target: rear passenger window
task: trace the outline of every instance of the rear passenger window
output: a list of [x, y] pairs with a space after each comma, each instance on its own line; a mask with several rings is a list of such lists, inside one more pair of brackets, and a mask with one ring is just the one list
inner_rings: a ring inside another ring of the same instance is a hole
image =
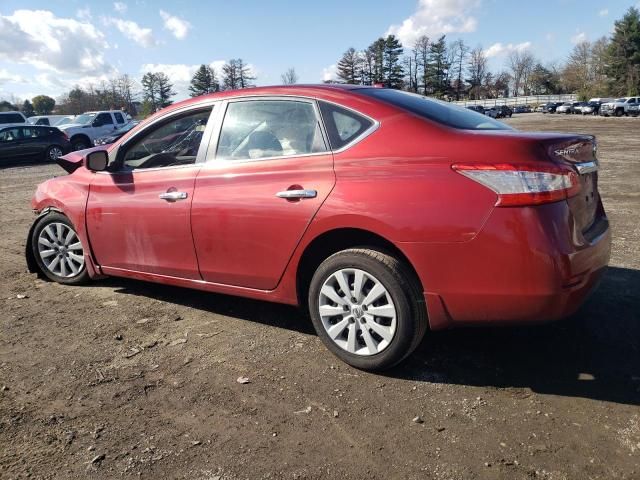
[[220, 135], [217, 153], [217, 157], [229, 160], [241, 160], [293, 156], [324, 152], [326, 148], [313, 104], [309, 102], [289, 100], [253, 100], [229, 103]]
[[373, 122], [367, 118], [354, 112], [330, 103], [323, 102], [319, 102], [321, 111], [332, 149], [339, 149], [349, 144], [372, 126]]
[[115, 112], [114, 115], [117, 123], [124, 123], [124, 121], [123, 117], [121, 113]]

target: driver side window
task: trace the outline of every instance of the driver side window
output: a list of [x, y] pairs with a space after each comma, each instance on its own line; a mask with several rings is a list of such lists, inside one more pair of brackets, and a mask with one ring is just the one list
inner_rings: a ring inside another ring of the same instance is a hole
[[133, 140], [132, 144], [126, 148], [123, 159], [123, 166], [125, 170], [156, 168], [194, 164], [212, 108], [212, 107], [174, 117], [148, 130]]

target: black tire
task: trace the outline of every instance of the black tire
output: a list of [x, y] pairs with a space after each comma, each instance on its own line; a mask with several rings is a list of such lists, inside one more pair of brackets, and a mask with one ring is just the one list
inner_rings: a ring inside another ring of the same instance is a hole
[[618, 117], [622, 117], [624, 114], [624, 110], [620, 109], [619, 109], [615, 111], [615, 116]]
[[82, 137], [77, 137], [72, 139], [71, 144], [72, 142], [72, 150], [74, 151], [83, 150], [91, 147], [90, 143], [86, 138]]
[[56, 223], [62, 223], [75, 232], [75, 228], [66, 216], [57, 212], [50, 212], [36, 220], [30, 240], [33, 256], [40, 272], [49, 279], [58, 283], [70, 285], [79, 285], [88, 282], [89, 278], [86, 266], [83, 261], [82, 267], [78, 269], [78, 272], [72, 276], [62, 276], [55, 273], [45, 264], [41, 256], [39, 246], [39, 240], [42, 232], [46, 227]]
[[[58, 160], [56, 159], [63, 154], [63, 148], [58, 145], [52, 145], [47, 148], [47, 149], [44, 156], [44, 161], [50, 162]], [[54, 152], [57, 152], [61, 155], [58, 155]]]
[[[415, 276], [405, 264], [391, 255], [367, 248], [351, 248], [332, 255], [321, 263], [314, 274], [309, 287], [308, 304], [311, 319], [317, 334], [330, 351], [347, 364], [363, 370], [380, 370], [389, 368], [399, 363], [412, 353], [422, 340], [427, 329], [428, 323], [420, 286]], [[378, 353], [367, 355], [360, 355], [348, 352], [333, 341], [325, 330], [319, 310], [320, 302], [320, 291], [324, 283], [338, 270], [356, 268], [374, 276], [384, 286], [394, 303], [396, 314], [396, 330], [388, 345]]]

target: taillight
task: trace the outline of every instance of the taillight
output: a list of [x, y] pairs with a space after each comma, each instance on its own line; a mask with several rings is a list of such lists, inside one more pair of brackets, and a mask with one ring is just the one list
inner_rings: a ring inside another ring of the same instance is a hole
[[451, 167], [459, 173], [473, 180], [494, 191], [498, 196], [498, 200], [495, 205], [500, 207], [515, 206], [537, 205], [559, 201], [575, 196], [580, 190], [579, 175], [568, 167], [507, 164], [456, 164]]

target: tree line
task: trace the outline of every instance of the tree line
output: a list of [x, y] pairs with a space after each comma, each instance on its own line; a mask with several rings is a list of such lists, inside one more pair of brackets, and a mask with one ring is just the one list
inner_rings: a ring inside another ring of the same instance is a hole
[[393, 35], [378, 39], [363, 50], [347, 49], [336, 64], [337, 83], [372, 85], [379, 84], [389, 88], [402, 89], [425, 95], [456, 100], [506, 97], [510, 96], [576, 93], [581, 97], [634, 95], [640, 92], [640, 13], [632, 6], [620, 21], [616, 21], [612, 37], [603, 37], [593, 42], [585, 41], [577, 43], [564, 64], [545, 64], [526, 48], [514, 49], [507, 57], [502, 69], [496, 72], [490, 71], [488, 52], [480, 45], [472, 48], [460, 39], [448, 42], [445, 35], [433, 39], [425, 35], [419, 37], [411, 47], [405, 50], [398, 39]]

